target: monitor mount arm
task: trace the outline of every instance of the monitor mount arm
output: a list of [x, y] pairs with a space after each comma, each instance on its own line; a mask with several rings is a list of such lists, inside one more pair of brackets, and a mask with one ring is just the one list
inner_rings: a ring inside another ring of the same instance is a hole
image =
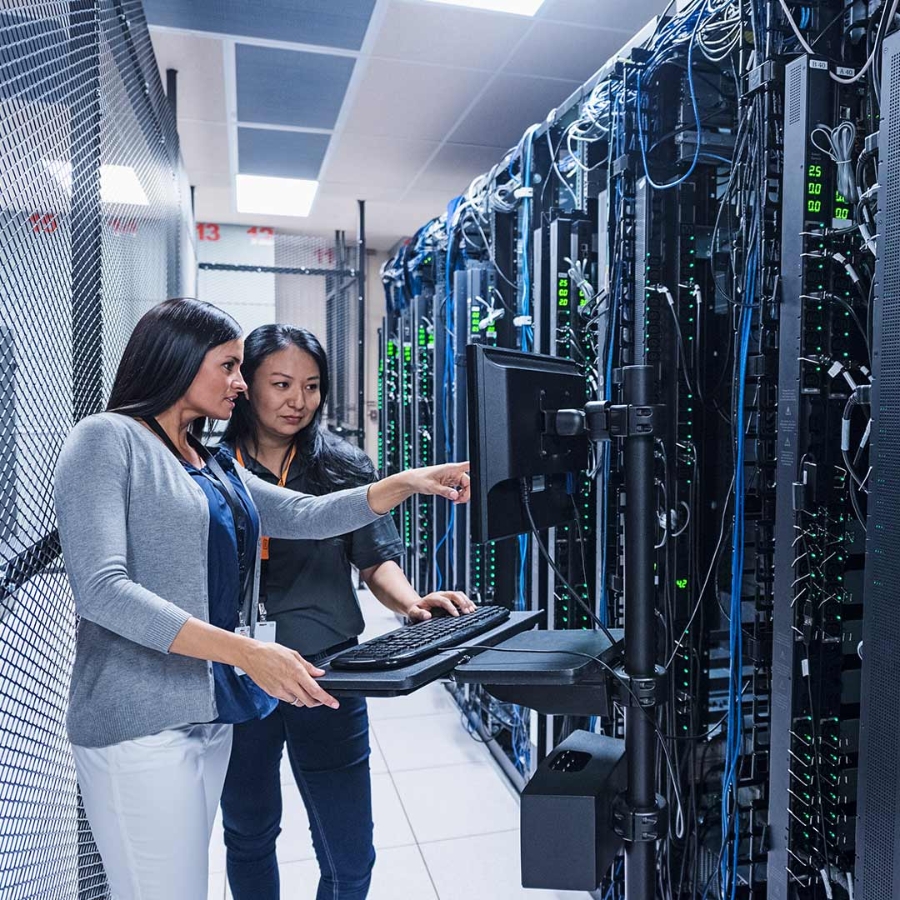
[[590, 401], [581, 409], [544, 410], [544, 429], [546, 433], [562, 436], [579, 436], [585, 434], [591, 442], [598, 443], [613, 439], [643, 436], [655, 437], [658, 432], [658, 424], [662, 407], [651, 405], [641, 405], [613, 404], [609, 401]]

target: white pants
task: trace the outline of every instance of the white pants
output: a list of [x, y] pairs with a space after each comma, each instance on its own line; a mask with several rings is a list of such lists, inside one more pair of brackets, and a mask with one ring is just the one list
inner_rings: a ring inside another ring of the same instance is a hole
[[218, 724], [189, 726], [101, 748], [72, 747], [86, 814], [105, 868], [114, 900], [205, 900], [208, 895], [208, 864], [209, 842], [231, 752], [232, 726]]

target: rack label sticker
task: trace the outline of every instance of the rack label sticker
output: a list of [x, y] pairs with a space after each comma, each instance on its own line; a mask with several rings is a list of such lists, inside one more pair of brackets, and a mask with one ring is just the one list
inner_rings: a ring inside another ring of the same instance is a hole
[[826, 70], [827, 72], [828, 66], [828, 62], [824, 60], [819, 60], [811, 59], [809, 62], [809, 66], [811, 69]]
[[839, 66], [835, 68], [836, 74], [843, 77], [853, 77], [856, 73], [852, 67], [848, 67]]
[[58, 220], [55, 214], [47, 213], [49, 214], [34, 213], [28, 218], [33, 234], [53, 234], [58, 228]]
[[268, 227], [255, 226], [247, 229], [247, 234], [250, 238], [251, 244], [256, 245], [269, 246], [274, 244], [274, 228]]
[[218, 224], [201, 222], [196, 225], [197, 234], [199, 241], [207, 241], [216, 242], [220, 240], [221, 236], [221, 231]]

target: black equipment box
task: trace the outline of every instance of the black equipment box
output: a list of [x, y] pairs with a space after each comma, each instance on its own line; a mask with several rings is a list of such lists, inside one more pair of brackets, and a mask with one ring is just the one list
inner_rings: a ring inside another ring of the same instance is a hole
[[541, 764], [521, 795], [521, 840], [522, 884], [527, 888], [591, 891], [598, 888], [621, 846], [622, 840], [613, 829], [612, 808], [617, 795], [626, 787], [625, 741], [584, 731], [576, 731], [556, 748]]

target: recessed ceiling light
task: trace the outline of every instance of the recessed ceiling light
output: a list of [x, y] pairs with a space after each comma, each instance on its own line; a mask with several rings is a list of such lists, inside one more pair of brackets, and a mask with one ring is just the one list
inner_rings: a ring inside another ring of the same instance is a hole
[[[100, 191], [102, 203], [112, 205], [124, 205], [149, 206], [149, 200], [134, 169], [128, 166], [105, 164], [100, 166]], [[60, 184], [67, 195], [71, 196], [73, 188], [72, 179], [72, 165], [70, 161], [50, 160], [43, 160], [43, 165], [46, 171]]]
[[448, 5], [460, 6], [483, 10], [508, 13], [527, 16], [534, 16], [545, 0], [430, 0], [430, 2], [442, 3]]
[[100, 169], [101, 181], [101, 201], [107, 204], [125, 204], [145, 206], [149, 206], [149, 201], [134, 169], [128, 166], [112, 165], [102, 165]]
[[236, 207], [238, 212], [271, 215], [304, 217], [309, 215], [318, 187], [318, 181], [308, 180], [236, 174]]

